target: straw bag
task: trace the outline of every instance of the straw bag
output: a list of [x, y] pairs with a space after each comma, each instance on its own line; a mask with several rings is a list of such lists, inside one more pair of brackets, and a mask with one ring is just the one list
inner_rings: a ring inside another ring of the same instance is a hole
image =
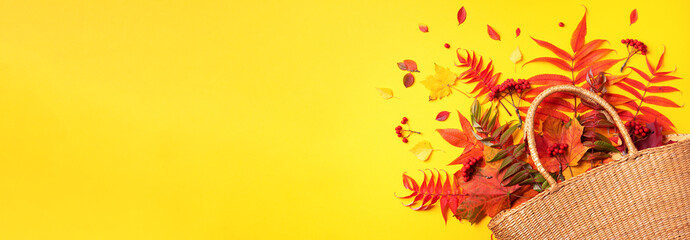
[[[678, 142], [659, 147], [637, 151], [616, 111], [604, 99], [589, 91], [570, 85], [549, 88], [535, 98], [527, 113], [525, 131], [529, 146], [530, 153], [538, 170], [546, 179], [552, 187], [513, 209], [506, 210], [496, 215], [488, 225], [497, 239], [686, 239], [690, 239], [690, 141], [685, 140], [689, 135], [673, 135]], [[550, 95], [558, 92], [566, 92], [577, 95], [583, 99], [601, 105], [613, 119], [625, 142], [628, 153], [619, 160], [594, 169], [559, 183], [552, 178], [541, 164], [537, 153], [533, 128], [535, 113], [540, 102]]]

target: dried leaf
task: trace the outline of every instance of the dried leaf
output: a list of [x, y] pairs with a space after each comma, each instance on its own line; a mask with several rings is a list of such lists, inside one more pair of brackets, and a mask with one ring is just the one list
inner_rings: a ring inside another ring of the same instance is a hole
[[425, 24], [419, 24], [419, 30], [424, 33], [428, 32], [429, 30], [427, 25]]
[[630, 25], [634, 24], [638, 19], [638, 14], [636, 9], [634, 9], [630, 14]]
[[447, 119], [449, 116], [450, 112], [446, 111], [442, 111], [437, 114], [436, 119], [438, 121], [443, 121], [447, 120]]
[[412, 73], [411, 72], [406, 74], [405, 74], [403, 78], [403, 83], [406, 88], [409, 88], [415, 81], [415, 79]]
[[516, 48], [513, 52], [510, 57], [510, 60], [516, 64], [522, 60], [522, 55], [520, 51], [519, 47], [516, 47]]
[[516, 38], [520, 36], [521, 32], [521, 30], [522, 29], [518, 28], [516, 30]]
[[489, 25], [487, 25], [487, 30], [490, 37], [495, 40], [500, 41], [500, 35]]
[[407, 71], [414, 72], [419, 72], [417, 68], [417, 65], [415, 61], [407, 59], [402, 62], [405, 64], [406, 68]]
[[501, 211], [510, 207], [512, 202], [517, 196], [513, 194], [521, 187], [517, 186], [507, 187], [503, 185], [501, 180], [504, 175], [495, 168], [487, 165], [487, 167], [481, 169], [479, 174], [472, 178], [472, 180], [460, 184], [461, 189], [463, 189], [463, 193], [467, 195], [458, 208], [457, 215], [458, 218], [466, 219], [472, 223], [477, 223], [486, 216], [493, 217]]
[[385, 99], [389, 99], [393, 97], [393, 93], [391, 89], [385, 88], [377, 88], [382, 98], [383, 97]]
[[448, 96], [452, 92], [451, 88], [455, 83], [457, 79], [457, 75], [451, 71], [447, 68], [436, 65], [435, 68], [435, 74], [429, 76], [421, 82], [430, 92], [429, 100], [434, 100], [442, 98]]
[[[536, 136], [536, 144], [540, 159], [548, 172], [558, 172], [564, 169], [568, 166], [576, 166], [581, 158], [582, 158], [589, 148], [582, 144], [581, 139], [584, 128], [577, 120], [570, 120], [569, 125], [558, 119], [552, 117], [548, 117], [541, 123], [541, 135]], [[563, 143], [568, 145], [566, 152], [562, 157], [550, 157], [547, 151], [548, 147], [559, 143]]]
[[429, 141], [423, 140], [418, 143], [411, 149], [410, 150], [419, 160], [423, 161], [427, 160], [433, 151], [433, 149]]
[[460, 8], [457, 14], [458, 25], [463, 24], [466, 19], [466, 11], [464, 7], [464, 6]]

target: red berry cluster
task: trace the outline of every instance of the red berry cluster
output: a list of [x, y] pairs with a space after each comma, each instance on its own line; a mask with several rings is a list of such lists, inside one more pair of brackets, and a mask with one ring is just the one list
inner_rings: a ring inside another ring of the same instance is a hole
[[460, 171], [461, 172], [461, 176], [463, 181], [466, 182], [470, 181], [475, 170], [475, 166], [484, 158], [480, 156], [481, 157], [471, 157], [466, 159], [466, 160], [463, 164], [463, 166]]
[[625, 123], [628, 133], [632, 134], [634, 136], [630, 136], [635, 140], [638, 139], [642, 139], [648, 136], [651, 132], [651, 130], [640, 123], [632, 121]]
[[508, 79], [501, 84], [493, 87], [488, 94], [489, 100], [500, 99], [502, 93], [507, 93], [507, 95], [514, 93], [520, 94], [531, 87], [531, 85], [528, 81], [524, 79], [520, 79], [516, 82], [513, 78]]
[[646, 55], [647, 51], [647, 46], [642, 42], [635, 39], [624, 39], [620, 41], [622, 42], [620, 43], [626, 44], [626, 46], [630, 46], [639, 52], [643, 55]]
[[[404, 143], [408, 143], [409, 142], [408, 137], [414, 133], [420, 134], [420, 132], [404, 129], [403, 128], [401, 125], [398, 125], [395, 129], [397, 137], [402, 138], [402, 142]], [[407, 117], [403, 117], [400, 123], [402, 124], [406, 124], [408, 123], [408, 119]], [[403, 134], [407, 133], [407, 135], [406, 136]], [[409, 129], [409, 124], [408, 127]]]
[[565, 154], [566, 149], [567, 151], [568, 146], [567, 144], [561, 143], [560, 144], [556, 144], [549, 147], [548, 146], [547, 152], [548, 152], [550, 157], [553, 157]]

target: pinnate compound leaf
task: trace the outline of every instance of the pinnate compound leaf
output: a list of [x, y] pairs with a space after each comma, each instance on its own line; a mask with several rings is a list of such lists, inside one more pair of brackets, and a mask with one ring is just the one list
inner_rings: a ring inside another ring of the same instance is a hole
[[442, 111], [437, 114], [436, 119], [438, 121], [443, 121], [447, 120], [447, 119], [449, 116], [450, 112], [446, 111]]
[[464, 6], [460, 8], [457, 14], [458, 25], [459, 25], [465, 22], [467, 14], [465, 9]]
[[487, 27], [488, 35], [494, 40], [500, 41], [500, 35], [489, 25], [487, 25]]
[[377, 88], [382, 98], [383, 97], [385, 99], [389, 99], [393, 97], [394, 97], [393, 92], [391, 89], [385, 88]]
[[[424, 178], [421, 186], [411, 177], [404, 173], [403, 176], [403, 184], [405, 188], [411, 192], [409, 195], [400, 197], [398, 198], [405, 199], [413, 198], [412, 202], [402, 205], [409, 207], [414, 210], [426, 210], [431, 208], [436, 202], [440, 202], [443, 217], [447, 222], [447, 214], [449, 210], [454, 214], [456, 214], [460, 202], [462, 202], [465, 198], [460, 189], [457, 182], [452, 180], [448, 173], [444, 171], [445, 173], [445, 182], [442, 174], [438, 170], [435, 175], [433, 171], [429, 170], [431, 173], [431, 177], [427, 178], [426, 171], [422, 171], [424, 174]], [[413, 207], [413, 205], [422, 202], [418, 207]]]
[[630, 25], [634, 24], [638, 19], [638, 14], [636, 9], [634, 9], [630, 14]]
[[433, 151], [433, 149], [430, 142], [425, 140], [418, 142], [412, 149], [409, 150], [416, 156], [416, 158], [422, 161], [426, 161], [429, 157]]

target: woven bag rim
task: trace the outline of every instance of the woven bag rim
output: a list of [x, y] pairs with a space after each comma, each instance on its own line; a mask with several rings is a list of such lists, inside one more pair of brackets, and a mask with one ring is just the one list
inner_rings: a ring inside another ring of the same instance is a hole
[[488, 224], [490, 230], [494, 226], [500, 225], [506, 217], [518, 212], [535, 204], [539, 204], [539, 201], [545, 198], [549, 195], [558, 191], [563, 188], [567, 187], [572, 184], [585, 180], [591, 175], [609, 168], [616, 167], [628, 161], [635, 160], [638, 156], [651, 154], [659, 152], [667, 151], [667, 149], [677, 147], [677, 144], [685, 143], [690, 141], [690, 134], [673, 134], [669, 135], [665, 135], [664, 138], [674, 138], [681, 137], [686, 139], [678, 140], [677, 142], [658, 147], [650, 148], [639, 151], [634, 155], [627, 154], [618, 160], [593, 169], [559, 183], [558, 185], [558, 189], [554, 190], [550, 188], [538, 194], [532, 198], [514, 208], [503, 210], [493, 217]]

